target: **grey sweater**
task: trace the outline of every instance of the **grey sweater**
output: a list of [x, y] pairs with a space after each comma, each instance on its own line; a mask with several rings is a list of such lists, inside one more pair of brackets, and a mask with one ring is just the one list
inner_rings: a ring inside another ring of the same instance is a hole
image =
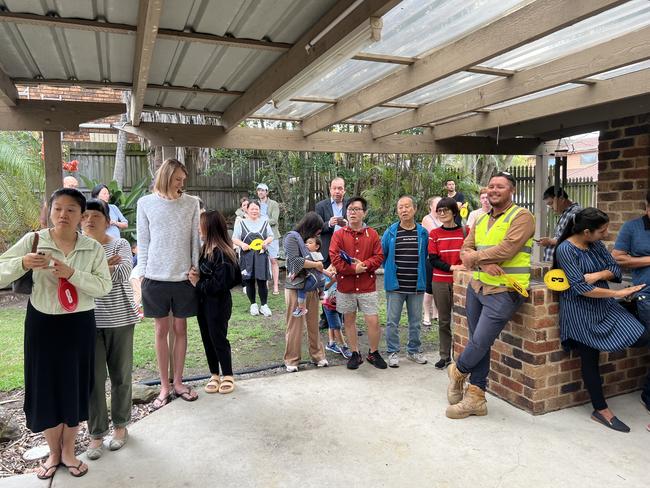
[[199, 228], [199, 201], [194, 197], [184, 194], [180, 198], [173, 200], [164, 199], [155, 194], [150, 194], [137, 201], [137, 228], [138, 262], [134, 275], [139, 277], [143, 276], [151, 280], [177, 282], [186, 280], [191, 266], [198, 267], [198, 260], [200, 251]]

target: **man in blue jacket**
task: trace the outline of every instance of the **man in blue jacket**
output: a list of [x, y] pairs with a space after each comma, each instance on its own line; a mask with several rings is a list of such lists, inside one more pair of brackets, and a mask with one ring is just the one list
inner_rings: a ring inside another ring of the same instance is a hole
[[386, 340], [389, 366], [395, 368], [399, 367], [400, 342], [399, 337], [399, 323], [404, 303], [406, 301], [409, 327], [409, 337], [407, 347], [407, 358], [419, 364], [427, 364], [427, 359], [420, 351], [421, 342], [420, 337], [423, 299], [426, 288], [426, 274], [425, 265], [427, 258], [428, 234], [425, 228], [414, 221], [417, 208], [412, 196], [402, 196], [397, 203], [397, 212], [400, 220], [389, 227], [382, 236], [382, 244], [384, 259], [384, 284], [387, 300]]

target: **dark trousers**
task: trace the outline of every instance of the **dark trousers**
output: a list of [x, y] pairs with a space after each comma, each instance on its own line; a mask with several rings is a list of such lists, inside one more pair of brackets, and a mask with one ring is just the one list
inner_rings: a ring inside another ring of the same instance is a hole
[[243, 284], [246, 288], [247, 296], [251, 304], [256, 303], [255, 286], [256, 281], [260, 299], [260, 305], [264, 305], [267, 304], [268, 296], [268, 289], [266, 280], [260, 280], [250, 279], [245, 281], [244, 279]]
[[470, 373], [470, 383], [485, 390], [487, 386], [487, 380], [490, 364], [490, 350], [494, 342], [507, 323], [524, 301], [523, 297], [515, 292], [504, 292], [486, 295], [481, 292], [476, 293], [470, 284], [467, 289], [466, 300], [466, 313], [469, 331], [469, 342], [457, 360], [457, 368], [464, 373]]
[[[637, 304], [638, 317], [641, 323], [645, 324], [646, 330], [646, 336], [650, 330], [650, 298], [646, 298], [645, 300], [640, 300]], [[642, 391], [642, 399], [646, 405], [650, 407], [650, 371], [649, 371], [644, 384]]]
[[198, 316], [197, 316], [202, 340], [211, 374], [218, 375], [221, 368], [221, 374], [225, 376], [232, 376], [232, 366], [231, 347], [227, 338], [228, 322], [231, 316], [232, 304], [231, 292], [227, 292], [214, 297], [202, 297], [199, 306]]

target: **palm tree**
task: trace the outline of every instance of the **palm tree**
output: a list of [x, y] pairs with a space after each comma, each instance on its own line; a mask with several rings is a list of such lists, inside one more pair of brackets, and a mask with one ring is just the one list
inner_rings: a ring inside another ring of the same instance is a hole
[[42, 198], [45, 188], [44, 166], [40, 154], [41, 144], [37, 136], [30, 132], [0, 132], [0, 249], [6, 248], [28, 231], [38, 229]]

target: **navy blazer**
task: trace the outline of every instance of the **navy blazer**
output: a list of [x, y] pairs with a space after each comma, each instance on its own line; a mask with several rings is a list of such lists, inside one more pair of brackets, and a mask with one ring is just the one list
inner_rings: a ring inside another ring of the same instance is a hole
[[[329, 255], [329, 248], [334, 228], [329, 226], [328, 221], [333, 217], [333, 213], [331, 205], [331, 197], [317, 203], [315, 209], [316, 213], [323, 219], [324, 224], [321, 235], [322, 246], [320, 251], [325, 258], [324, 263], [325, 266], [329, 266], [330, 262]], [[343, 218], [346, 218], [346, 211], [348, 204], [348, 200], [344, 199], [343, 202]]]

